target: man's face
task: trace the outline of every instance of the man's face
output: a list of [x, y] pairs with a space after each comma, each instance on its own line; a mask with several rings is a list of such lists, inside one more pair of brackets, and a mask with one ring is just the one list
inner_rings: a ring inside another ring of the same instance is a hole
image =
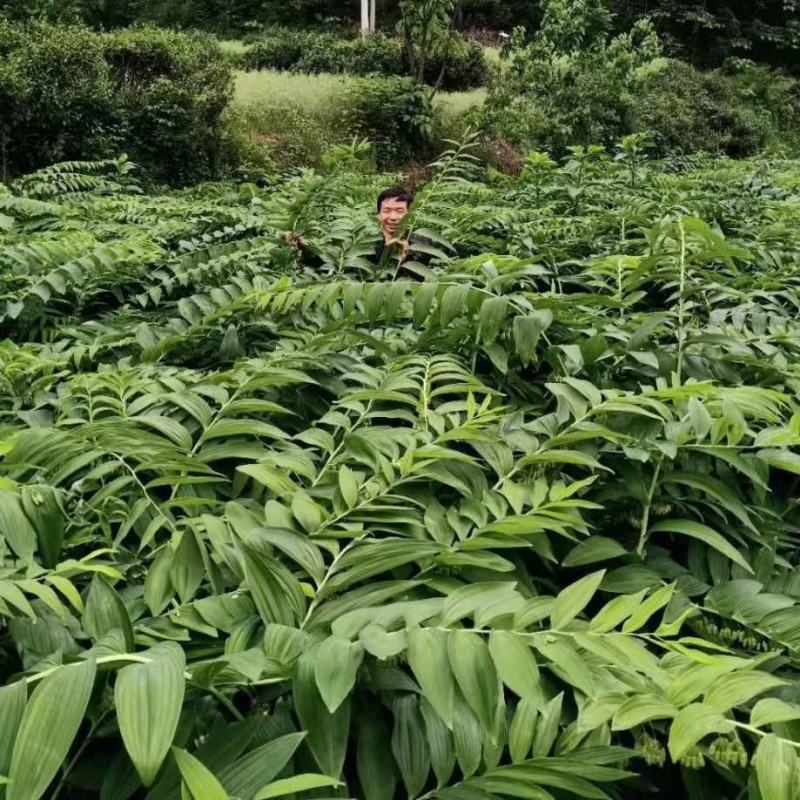
[[393, 198], [387, 198], [382, 202], [379, 214], [379, 219], [381, 227], [384, 233], [390, 236], [395, 236], [399, 225], [409, 211], [407, 202]]

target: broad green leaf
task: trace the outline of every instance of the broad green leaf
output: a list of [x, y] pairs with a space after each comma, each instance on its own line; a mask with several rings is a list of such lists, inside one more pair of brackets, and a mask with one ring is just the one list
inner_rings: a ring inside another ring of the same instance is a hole
[[302, 491], [297, 491], [292, 498], [291, 505], [291, 509], [293, 514], [304, 530], [312, 532], [318, 529], [322, 521], [322, 514], [319, 506], [310, 498], [308, 494]]
[[660, 587], [651, 596], [644, 600], [623, 625], [622, 630], [623, 633], [630, 633], [638, 631], [647, 623], [651, 616], [669, 603], [674, 593], [675, 587], [674, 583], [669, 585]]
[[465, 284], [448, 286], [445, 290], [440, 301], [440, 321], [442, 326], [446, 326], [454, 319], [458, 316], [463, 313], [467, 297], [469, 290], [469, 286]]
[[451, 667], [457, 683], [465, 699], [486, 731], [493, 731], [500, 687], [494, 665], [485, 642], [478, 634], [467, 632], [452, 632], [448, 640], [448, 655]]
[[200, 544], [193, 530], [185, 530], [182, 535], [170, 563], [170, 579], [178, 594], [182, 603], [188, 603], [194, 596], [198, 590], [206, 573]]
[[340, 776], [347, 751], [351, 704], [349, 698], [340, 705], [335, 713], [330, 713], [317, 688], [315, 677], [316, 650], [312, 649], [305, 652], [296, 662], [294, 679], [292, 684], [294, 705], [301, 726], [307, 733], [306, 741], [321, 771], [332, 776]]
[[670, 728], [669, 739], [668, 743], [670, 755], [673, 761], [678, 761], [703, 738], [711, 733], [726, 734], [733, 730], [734, 726], [732, 721], [725, 718], [721, 711], [713, 707], [698, 703], [692, 703], [681, 710], [674, 719]]
[[382, 627], [378, 625], [368, 625], [359, 632], [359, 640], [365, 651], [371, 655], [381, 660], [385, 660], [397, 656], [408, 648], [408, 637], [406, 631], [400, 630], [389, 633]]
[[21, 493], [21, 500], [23, 510], [35, 529], [38, 541], [38, 547], [42, 562], [46, 567], [51, 568], [55, 567], [58, 561], [62, 550], [64, 538], [64, 515], [61, 510], [56, 492], [51, 486], [23, 486]]
[[341, 493], [347, 507], [351, 508], [356, 505], [358, 498], [358, 485], [353, 471], [345, 465], [341, 465], [338, 475], [339, 488]]
[[441, 627], [449, 627], [455, 622], [467, 616], [473, 615], [481, 609], [489, 605], [495, 605], [499, 603], [511, 603], [516, 595], [515, 584], [510, 582], [504, 583], [486, 582], [462, 586], [451, 593], [445, 600], [439, 623]]
[[409, 631], [408, 662], [427, 700], [449, 728], [452, 728], [454, 687], [453, 676], [448, 655], [448, 633], [440, 630], [414, 628]]
[[144, 590], [144, 598], [148, 608], [153, 616], [159, 616], [168, 605], [175, 593], [170, 576], [171, 572], [171, 566], [174, 554], [168, 545], [161, 548], [156, 557], [151, 563], [145, 579]]
[[633, 595], [624, 595], [614, 598], [605, 605], [590, 622], [590, 630], [597, 633], [603, 633], [613, 630], [622, 622], [628, 618], [639, 608], [648, 590], [644, 589]]
[[759, 670], [745, 670], [731, 673], [720, 677], [711, 687], [705, 696], [704, 703], [714, 707], [724, 712], [748, 702], [758, 695], [770, 690], [785, 686], [788, 682], [781, 678]]
[[191, 796], [192, 800], [231, 800], [222, 786], [210, 770], [195, 757], [182, 748], [173, 747], [172, 752], [184, 784]]
[[532, 747], [532, 754], [534, 758], [544, 757], [549, 754], [557, 738], [564, 694], [561, 692], [541, 709], [540, 717], [536, 726]]
[[547, 327], [545, 318], [538, 314], [524, 316], [520, 315], [513, 318], [512, 328], [516, 352], [523, 364], [526, 365], [535, 359], [536, 349], [541, 334]]
[[83, 627], [96, 643], [111, 631], [116, 629], [122, 632], [125, 638], [126, 648], [129, 652], [134, 650], [133, 630], [129, 615], [123, 602], [117, 593], [103, 576], [96, 573], [91, 583], [82, 620]]
[[322, 642], [316, 651], [315, 678], [319, 692], [330, 713], [334, 713], [351, 692], [355, 683], [357, 672], [363, 658], [363, 647], [358, 643], [352, 643], [348, 640], [337, 636], [331, 636]]
[[23, 679], [0, 689], [0, 774], [8, 774], [10, 768], [12, 753], [27, 702], [27, 684]]
[[144, 653], [144, 657], [149, 659], [147, 663], [129, 665], [120, 670], [116, 682], [114, 695], [120, 732], [126, 748], [145, 786], [152, 785], [174, 739], [183, 702], [185, 683], [184, 675], [185, 657], [182, 649], [176, 643], [167, 642], [157, 645]]
[[565, 567], [576, 567], [608, 560], [627, 555], [627, 551], [616, 540], [601, 536], [592, 536], [572, 549], [561, 564]]
[[32, 563], [37, 541], [37, 535], [31, 523], [25, 515], [22, 508], [20, 497], [11, 491], [0, 491], [0, 534], [7, 542], [18, 558], [25, 563]]
[[460, 768], [465, 777], [469, 777], [477, 771], [480, 765], [482, 754], [483, 734], [480, 722], [460, 693], [456, 693], [454, 700], [454, 712], [452, 729], [455, 754]]
[[691, 520], [679, 519], [660, 520], [650, 528], [650, 534], [661, 532], [679, 533], [701, 541], [708, 545], [740, 566], [752, 575], [753, 570], [738, 550], [719, 533], [706, 525]]
[[242, 756], [219, 772], [219, 780], [231, 797], [251, 798], [257, 791], [275, 778], [286, 766], [305, 737], [305, 733], [291, 733], [274, 739]]
[[266, 786], [257, 793], [254, 800], [264, 800], [310, 790], [328, 787], [335, 787], [341, 785], [340, 781], [323, 775], [313, 774], [302, 774], [277, 781]]
[[390, 732], [383, 720], [377, 715], [369, 715], [360, 723], [357, 744], [357, 772], [360, 785], [364, 794], [364, 800], [390, 800], [394, 797], [397, 780], [396, 770], [390, 749], [386, 744], [390, 739]]
[[790, 743], [770, 734], [760, 740], [753, 758], [761, 800], [796, 800], [799, 786], [798, 781], [800, 770], [800, 762], [794, 747]]
[[318, 547], [306, 534], [302, 534], [292, 530], [280, 528], [257, 528], [252, 533], [248, 543], [266, 553], [271, 545], [275, 547], [305, 570], [318, 585], [322, 582], [325, 571], [325, 565], [323, 557]]
[[301, 619], [304, 612], [305, 602], [299, 583], [284, 565], [274, 557], [262, 553], [244, 544], [242, 548], [245, 575], [255, 604], [262, 619], [266, 624], [276, 623], [292, 627]]
[[551, 615], [551, 625], [556, 630], [564, 628], [588, 605], [599, 587], [605, 575], [605, 569], [590, 574], [571, 584], [557, 595]]
[[438, 788], [448, 784], [455, 768], [456, 759], [452, 737], [446, 725], [427, 700], [423, 696], [420, 700], [420, 708], [425, 724], [432, 768], [436, 777]]
[[518, 704], [510, 724], [508, 736], [509, 752], [514, 763], [519, 763], [528, 758], [537, 726], [538, 708], [535, 702], [524, 697]]
[[753, 708], [750, 717], [750, 724], [756, 727], [762, 727], [769, 724], [800, 719], [800, 705], [790, 704], [776, 698], [765, 698], [757, 702]]
[[391, 740], [391, 749], [401, 774], [409, 798], [417, 797], [426, 782], [430, 768], [430, 756], [425, 725], [420, 711], [417, 697], [412, 694], [406, 694], [395, 698], [393, 703], [394, 725]]
[[484, 301], [481, 305], [479, 319], [479, 323], [481, 339], [484, 344], [491, 344], [496, 338], [503, 326], [506, 318], [508, 303], [506, 297], [494, 297]]
[[511, 631], [494, 630], [491, 634], [489, 640], [489, 651], [498, 673], [503, 682], [521, 698], [527, 698], [534, 701], [540, 697], [539, 685], [539, 672], [536, 660], [525, 638]]
[[40, 800], [61, 766], [67, 759], [70, 747], [78, 731], [90, 698], [95, 678], [95, 662], [88, 660], [76, 665], [61, 667], [43, 679], [33, 692], [25, 709], [12, 752], [6, 800]]
[[36, 620], [36, 615], [30, 603], [20, 589], [14, 582], [6, 580], [0, 580], [0, 599], [4, 600], [10, 605], [32, 619]]
[[612, 730], [627, 730], [654, 719], [669, 719], [675, 717], [678, 712], [676, 708], [658, 695], [642, 694], [631, 697], [617, 710], [612, 719]]

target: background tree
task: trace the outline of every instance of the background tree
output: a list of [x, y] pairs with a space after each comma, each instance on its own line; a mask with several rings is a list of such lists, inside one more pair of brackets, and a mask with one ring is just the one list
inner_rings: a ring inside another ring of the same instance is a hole
[[[457, 4], [456, 0], [406, 0], [402, 5], [402, 14], [398, 27], [404, 41], [404, 50], [410, 66], [410, 71], [417, 83], [424, 83], [427, 64], [431, 59], [443, 56], [454, 44], [452, 30]], [[441, 74], [435, 88], [441, 83]]]

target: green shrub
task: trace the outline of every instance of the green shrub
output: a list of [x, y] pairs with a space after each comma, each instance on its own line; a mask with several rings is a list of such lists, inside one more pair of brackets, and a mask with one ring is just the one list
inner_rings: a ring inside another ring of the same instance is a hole
[[750, 61], [738, 59], [728, 62], [723, 72], [734, 88], [741, 101], [763, 109], [770, 125], [766, 146], [786, 146], [796, 151], [800, 146], [800, 81], [794, 78], [763, 65], [758, 65]]
[[340, 129], [332, 115], [318, 114], [298, 103], [280, 105], [250, 106], [244, 110], [243, 115], [251, 141], [266, 154], [275, 167], [284, 173], [302, 167], [321, 167], [323, 155], [332, 147], [346, 138], [346, 133]]
[[770, 137], [771, 122], [767, 108], [738, 90], [732, 80], [718, 71], [704, 73], [684, 62], [673, 60], [661, 61], [645, 72], [638, 88], [633, 123], [635, 129], [653, 131], [662, 153], [683, 153], [700, 151], [719, 152], [737, 156], [752, 154], [760, 150]]
[[523, 29], [516, 30], [505, 56], [505, 65], [487, 100], [484, 127], [494, 136], [524, 149], [535, 148], [562, 153], [570, 144], [611, 143], [630, 131], [634, 89], [637, 81], [637, 68], [659, 53], [659, 44], [651, 26], [646, 23], [639, 24], [628, 33], [612, 36], [610, 21], [602, 3], [596, 0], [550, 0], [542, 27], [531, 41]]
[[221, 117], [232, 92], [231, 71], [212, 38], [147, 28], [124, 30], [111, 34], [97, 34], [85, 28], [36, 23], [22, 28], [0, 23], [0, 138], [4, 173], [12, 174], [31, 170], [60, 159], [93, 159], [124, 151], [143, 168], [148, 179], [174, 184], [184, 184], [214, 176], [220, 169], [220, 146], [223, 135]]
[[152, 177], [168, 182], [186, 184], [217, 174], [220, 166], [221, 117], [232, 94], [232, 81], [229, 67], [213, 40], [208, 36], [179, 34], [154, 27], [121, 31], [107, 37], [105, 51], [116, 85], [117, 111], [124, 127], [126, 145], [136, 160], [147, 165]]
[[369, 139], [374, 144], [376, 161], [380, 169], [403, 162], [428, 157], [431, 148], [433, 113], [428, 91], [406, 78], [381, 78], [359, 80], [349, 93], [346, 113], [350, 127], [356, 135]]
[[[236, 57], [236, 63], [245, 70], [286, 70], [312, 74], [321, 73], [350, 74], [360, 76], [375, 74], [385, 76], [410, 75], [409, 59], [398, 39], [377, 33], [364, 37], [349, 37], [345, 31], [336, 33], [275, 28], [269, 30], [253, 42], [247, 52]], [[488, 78], [488, 66], [481, 46], [454, 35], [453, 44], [446, 55], [430, 58], [423, 77], [428, 84], [438, 84], [445, 90], [459, 90], [484, 85]]]
[[307, 47], [311, 37], [307, 32], [286, 29], [271, 31], [261, 36], [250, 44], [249, 48], [240, 58], [240, 66], [246, 70], [260, 70], [265, 69], [288, 70], [292, 69], [300, 59], [303, 52]]
[[399, 75], [403, 73], [403, 66], [401, 48], [398, 41], [379, 33], [353, 39], [345, 39], [335, 36], [329, 37], [325, 35], [312, 38], [293, 68], [295, 71], [307, 73], [321, 73], [326, 72], [362, 75], [376, 74], [387, 76]]
[[31, 170], [58, 160], [101, 157], [108, 154], [103, 142], [107, 132], [114, 124], [114, 89], [101, 38], [86, 29], [36, 24], [24, 29], [0, 22], [0, 143], [3, 176]]
[[237, 101], [229, 115], [232, 125], [240, 124], [255, 147], [266, 153], [278, 169], [285, 171], [300, 167], [320, 167], [324, 153], [336, 144], [348, 141], [353, 135], [341, 110], [346, 104], [346, 94], [356, 80], [342, 76], [289, 74], [273, 72], [251, 72], [238, 74], [236, 85]]
[[453, 38], [453, 45], [445, 55], [435, 55], [428, 60], [425, 69], [425, 80], [427, 84], [436, 85], [446, 91], [459, 91], [487, 85], [489, 75], [489, 67], [482, 47], [478, 43], [465, 40], [456, 34]]

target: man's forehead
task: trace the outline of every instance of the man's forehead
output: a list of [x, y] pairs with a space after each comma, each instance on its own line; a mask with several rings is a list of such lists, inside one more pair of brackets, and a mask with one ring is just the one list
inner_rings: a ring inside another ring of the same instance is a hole
[[381, 205], [381, 209], [388, 207], [397, 208], [402, 207], [406, 209], [408, 208], [408, 202], [404, 200], [396, 198], [387, 198], [382, 201]]

